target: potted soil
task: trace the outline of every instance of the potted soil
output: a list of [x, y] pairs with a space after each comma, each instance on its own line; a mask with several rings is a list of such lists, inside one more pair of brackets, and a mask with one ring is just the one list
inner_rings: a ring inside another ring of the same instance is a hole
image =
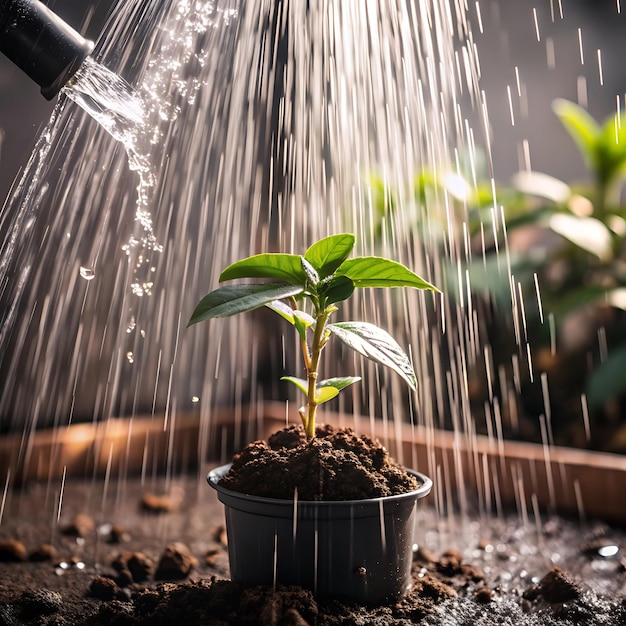
[[301, 255], [278, 253], [259, 254], [234, 263], [221, 272], [220, 281], [247, 278], [269, 279], [273, 282], [222, 286], [204, 297], [193, 312], [189, 325], [215, 317], [226, 317], [266, 305], [294, 326], [299, 336], [307, 378], [282, 377], [297, 386], [306, 396], [306, 403], [299, 409], [302, 425], [281, 430], [264, 441], [253, 442], [233, 458], [233, 463], [211, 471], [207, 479], [225, 505], [231, 577], [246, 585], [298, 584], [319, 594], [367, 604], [378, 604], [399, 599], [410, 589], [415, 503], [431, 491], [432, 481], [422, 473], [402, 468], [377, 441], [358, 435], [352, 430], [316, 425], [317, 406], [336, 397], [341, 390], [361, 380], [357, 377], [318, 379], [320, 357], [329, 340], [334, 337], [362, 355], [397, 372], [414, 389], [416, 385], [415, 373], [406, 354], [387, 332], [367, 322], [330, 322], [329, 317], [338, 310], [337, 304], [350, 298], [356, 288], [410, 287], [437, 291], [434, 287], [400, 263], [379, 257], [348, 258], [356, 242], [352, 234], [340, 234], [321, 239]]

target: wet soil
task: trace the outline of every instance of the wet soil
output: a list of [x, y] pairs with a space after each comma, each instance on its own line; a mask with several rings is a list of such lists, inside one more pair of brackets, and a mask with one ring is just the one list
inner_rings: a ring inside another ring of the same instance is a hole
[[299, 500], [316, 501], [356, 500], [394, 495], [408, 492], [418, 488], [418, 482], [390, 457], [386, 449], [377, 441], [363, 435], [358, 435], [350, 428], [341, 429], [327, 425], [316, 428], [316, 438], [307, 441], [303, 427], [290, 426], [271, 435], [267, 441], [259, 440], [250, 443], [239, 453], [234, 456], [231, 470], [219, 483], [231, 490], [252, 495], [282, 499], [292, 499], [296, 490]]
[[[417, 510], [412, 590], [397, 604], [379, 607], [351, 605], [313, 596], [309, 590], [285, 586], [244, 588], [228, 579], [228, 560], [222, 507], [202, 475], [175, 478], [154, 476], [115, 481], [89, 480], [34, 484], [6, 495], [0, 521], [0, 626], [21, 624], [56, 625], [139, 625], [182, 624], [357, 625], [420, 624], [435, 626], [511, 624], [533, 626], [587, 624], [594, 626], [626, 625], [626, 532], [600, 523], [580, 523], [557, 518], [527, 520], [523, 525], [516, 513], [498, 516], [472, 511], [439, 513], [427, 502]], [[303, 445], [297, 430], [277, 436], [295, 449]], [[371, 464], [390, 460], [375, 444]], [[349, 451], [364, 444], [345, 434], [338, 439], [350, 442]]]

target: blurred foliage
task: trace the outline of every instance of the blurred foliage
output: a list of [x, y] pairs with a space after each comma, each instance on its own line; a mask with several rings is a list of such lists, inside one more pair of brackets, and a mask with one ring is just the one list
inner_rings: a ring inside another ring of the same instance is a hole
[[[539, 172], [519, 172], [508, 186], [495, 185], [480, 173], [485, 169], [477, 161], [457, 164], [457, 173], [422, 171], [414, 178], [413, 199], [403, 200], [380, 180], [372, 179], [375, 231], [381, 234], [402, 210], [402, 220], [422, 236], [437, 237], [443, 258], [448, 258], [442, 290], [461, 301], [468, 284], [473, 298], [485, 298], [500, 312], [507, 310], [521, 317], [514, 304], [523, 294], [524, 320], [518, 320], [517, 348], [521, 355], [527, 340], [534, 353], [543, 347], [554, 356], [554, 342], [558, 345], [559, 367], [577, 368], [577, 386], [569, 386], [568, 410], [581, 423], [581, 393], [585, 393], [592, 417], [604, 418], [626, 400], [626, 208], [620, 201], [626, 175], [626, 113], [621, 110], [600, 124], [583, 108], [564, 99], [553, 102], [553, 110], [574, 142], [588, 170], [589, 182], [569, 184]], [[461, 229], [454, 234], [462, 250], [450, 250], [450, 228]], [[544, 410], [543, 401], [537, 403], [537, 412]], [[454, 220], [447, 219], [450, 212], [454, 213]], [[556, 405], [552, 411], [560, 419]], [[619, 415], [612, 419], [624, 422]]]

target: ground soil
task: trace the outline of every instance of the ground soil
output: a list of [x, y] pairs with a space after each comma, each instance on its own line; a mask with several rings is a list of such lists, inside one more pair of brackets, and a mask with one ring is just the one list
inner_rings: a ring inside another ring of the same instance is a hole
[[[412, 589], [404, 599], [390, 606], [371, 607], [343, 604], [327, 598], [314, 598], [310, 591], [293, 587], [258, 587], [246, 589], [229, 580], [223, 509], [202, 475], [173, 478], [154, 475], [122, 480], [69, 480], [31, 485], [5, 495], [0, 516], [0, 625], [137, 625], [184, 624], [355, 625], [422, 624], [432, 626], [478, 625], [553, 626], [560, 625], [623, 626], [626, 622], [626, 532], [602, 524], [571, 522], [561, 518], [529, 519], [514, 513], [497, 516], [484, 511], [438, 512], [430, 502], [418, 507]], [[300, 448], [302, 441], [291, 430], [287, 438]], [[388, 458], [379, 449], [373, 458]]]

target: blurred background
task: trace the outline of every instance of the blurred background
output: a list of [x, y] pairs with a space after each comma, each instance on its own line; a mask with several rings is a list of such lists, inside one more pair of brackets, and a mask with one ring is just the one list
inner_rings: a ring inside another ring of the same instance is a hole
[[[469, 4], [482, 70], [482, 87], [486, 93], [492, 134], [492, 147], [497, 181], [505, 183], [524, 163], [529, 151], [532, 168], [569, 181], [586, 177], [585, 169], [578, 155], [570, 149], [569, 139], [549, 107], [558, 96], [584, 104], [596, 119], [603, 119], [615, 110], [618, 95], [623, 100], [626, 89], [626, 72], [623, 68], [623, 37], [626, 17], [618, 13], [615, 0], [540, 0], [533, 4], [503, 0], [484, 0]], [[45, 100], [34, 83], [4, 57], [0, 55], [0, 198], [5, 198], [14, 179], [29, 157], [35, 138], [51, 114], [54, 103]], [[87, 38], [97, 39], [116, 0], [50, 0], [47, 5]], [[514, 99], [514, 126], [512, 122], [507, 88], [512, 91]], [[517, 85], [518, 75], [523, 91], [517, 106]], [[598, 62], [598, 49], [601, 57], [602, 78]], [[580, 41], [583, 49], [581, 60]]]

